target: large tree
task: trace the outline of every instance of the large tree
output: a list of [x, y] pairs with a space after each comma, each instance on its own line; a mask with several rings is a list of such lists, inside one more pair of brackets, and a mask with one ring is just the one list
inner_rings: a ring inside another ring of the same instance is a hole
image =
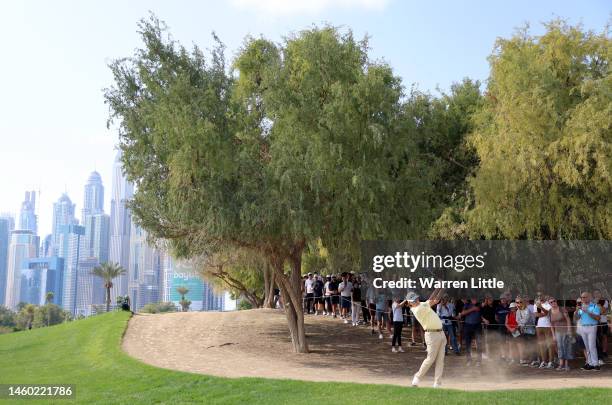
[[446, 213], [437, 223], [438, 234], [449, 237], [500, 239], [610, 239], [612, 234], [612, 76], [609, 69], [612, 46], [609, 29], [597, 34], [558, 20], [545, 25], [546, 31], [542, 36], [531, 36], [526, 28], [509, 39], [499, 39], [490, 58], [491, 71], [483, 107], [475, 116], [475, 128], [468, 141], [477, 153], [478, 165], [469, 182], [471, 193], [464, 209]]
[[404, 238], [421, 233], [427, 221], [427, 166], [420, 160], [412, 136], [414, 125], [404, 118], [401, 106], [402, 86], [388, 65], [370, 60], [366, 41], [356, 41], [350, 32], [343, 34], [333, 27], [315, 28], [297, 33], [278, 45], [263, 39], [247, 39], [229, 73], [221, 43], [216, 46], [209, 61], [197, 47], [190, 52], [168, 37], [163, 26], [154, 18], [140, 24], [144, 45], [132, 58], [115, 61], [111, 66], [116, 84], [105, 93], [111, 109], [111, 121], [118, 122], [123, 163], [129, 179], [135, 182], [137, 190], [131, 205], [137, 221], [155, 237], [169, 240], [175, 254], [192, 257], [226, 245], [257, 251], [266, 257], [275, 272], [275, 280], [284, 295], [288, 324], [296, 352], [307, 352], [300, 291], [301, 259], [306, 244], [321, 238], [324, 245], [348, 246], [353, 250], [355, 240], [370, 238]]

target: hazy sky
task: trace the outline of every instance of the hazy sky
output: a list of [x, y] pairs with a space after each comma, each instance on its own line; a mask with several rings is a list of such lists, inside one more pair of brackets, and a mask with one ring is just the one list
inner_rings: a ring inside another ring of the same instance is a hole
[[105, 128], [108, 110], [103, 101], [103, 88], [112, 84], [107, 63], [112, 59], [130, 55], [141, 43], [136, 32], [136, 22], [152, 11], [169, 25], [174, 38], [186, 45], [195, 43], [205, 49], [211, 45], [211, 32], [215, 31], [228, 47], [228, 56], [233, 56], [246, 35], [262, 35], [279, 41], [287, 33], [325, 22], [352, 28], [358, 37], [368, 33], [371, 37], [372, 54], [387, 61], [403, 79], [406, 86], [417, 83], [421, 89], [435, 91], [436, 87], [444, 88], [466, 76], [486, 80], [488, 70], [487, 57], [491, 52], [496, 36], [509, 37], [517, 26], [530, 22], [534, 33], [542, 32], [541, 23], [557, 16], [567, 18], [573, 23], [582, 22], [586, 28], [600, 31], [610, 19], [610, 1], [489, 1], [315, 0], [145, 1], [106, 0], [102, 1], [37, 1], [3, 0], [0, 4], [0, 188], [0, 210], [17, 213], [26, 189], [40, 189], [39, 232], [43, 236], [50, 232], [52, 203], [66, 190], [76, 206], [79, 218], [83, 199], [83, 186], [90, 172], [95, 169], [101, 173], [105, 187], [105, 205], [108, 213], [111, 189], [111, 171], [117, 134]]

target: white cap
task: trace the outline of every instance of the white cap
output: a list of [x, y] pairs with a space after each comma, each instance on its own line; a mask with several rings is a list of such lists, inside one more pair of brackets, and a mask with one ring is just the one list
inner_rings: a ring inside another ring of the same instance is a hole
[[412, 291], [409, 291], [406, 297], [406, 301], [411, 302], [411, 303], [417, 301], [419, 297], [417, 296], [419, 295]]

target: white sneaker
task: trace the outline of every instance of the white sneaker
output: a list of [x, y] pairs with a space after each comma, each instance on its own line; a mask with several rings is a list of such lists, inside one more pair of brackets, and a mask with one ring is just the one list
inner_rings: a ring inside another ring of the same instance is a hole
[[397, 351], [395, 347], [394, 348], [393, 346], [391, 351], [394, 353], [397, 353]]
[[417, 387], [420, 382], [420, 379], [415, 375], [413, 378], [411, 385], [415, 387]]
[[602, 366], [606, 363], [601, 359], [599, 359], [598, 362], [599, 366]]
[[553, 362], [548, 362], [547, 367], [549, 369], [553, 369], [555, 368]]
[[441, 387], [441, 383], [434, 382], [433, 387], [434, 388], [439, 388]]
[[405, 352], [401, 346], [398, 348], [398, 352], [404, 353]]
[[383, 335], [381, 332], [379, 335], [379, 339], [383, 339]]
[[344, 319], [344, 323], [347, 324], [348, 324], [348, 320], [346, 319]]
[[539, 366], [540, 369], [546, 368], [547, 365], [546, 362], [542, 361]]

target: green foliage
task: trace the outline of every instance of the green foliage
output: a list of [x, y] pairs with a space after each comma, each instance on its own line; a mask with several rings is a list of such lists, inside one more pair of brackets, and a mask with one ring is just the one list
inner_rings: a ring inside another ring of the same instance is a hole
[[132, 207], [139, 223], [155, 236], [171, 240], [176, 254], [191, 256], [212, 249], [220, 243], [266, 251], [288, 251], [322, 237], [326, 245], [363, 238], [406, 237], [420, 234], [427, 224], [427, 202], [420, 191], [427, 188], [426, 167], [419, 159], [413, 135], [402, 123], [402, 85], [389, 66], [369, 59], [366, 41], [356, 41], [351, 32], [343, 33], [332, 27], [315, 28], [301, 32], [277, 45], [263, 39], [248, 39], [234, 63], [235, 74], [228, 74], [221, 43], [213, 51], [209, 61], [198, 48], [188, 51], [165, 35], [163, 26], [154, 19], [140, 23], [145, 47], [131, 58], [117, 61], [111, 65], [116, 85], [106, 91], [106, 99], [120, 128], [120, 147], [123, 151], [123, 162], [129, 178], [138, 184]]
[[547, 24], [545, 34], [539, 37], [530, 35], [525, 28], [510, 39], [499, 39], [490, 60], [491, 70], [484, 107], [478, 114], [476, 129], [470, 141], [478, 156], [480, 164], [470, 183], [474, 194], [474, 206], [465, 216], [470, 234], [487, 238], [532, 239], [610, 239], [612, 235], [612, 148], [612, 77], [609, 68], [612, 45], [608, 28], [601, 34], [585, 31], [579, 26], [570, 26], [558, 20]]
[[224, 249], [219, 249], [214, 253], [204, 256], [196, 261], [197, 265], [196, 268], [201, 277], [205, 280], [214, 288], [217, 293], [221, 293], [228, 291], [235, 299], [242, 297], [250, 301], [252, 306], [257, 307], [262, 305], [264, 293], [264, 272], [268, 263], [265, 257], [260, 253], [249, 249], [228, 247]]
[[171, 302], [161, 302], [159, 303], [153, 303], [147, 304], [140, 309], [140, 312], [147, 313], [154, 313], [152, 314], [158, 313], [175, 312], [176, 308], [175, 304]]
[[110, 263], [103, 263], [96, 267], [92, 270], [92, 274], [103, 279], [106, 288], [112, 288], [112, 280], [126, 273], [126, 270], [118, 264], [108, 262]]
[[16, 326], [15, 312], [4, 306], [0, 305], [0, 326], [6, 327], [8, 328], [12, 328]]
[[247, 300], [240, 300], [238, 306], [238, 310], [245, 310], [252, 309], [253, 307], [251, 303]]

